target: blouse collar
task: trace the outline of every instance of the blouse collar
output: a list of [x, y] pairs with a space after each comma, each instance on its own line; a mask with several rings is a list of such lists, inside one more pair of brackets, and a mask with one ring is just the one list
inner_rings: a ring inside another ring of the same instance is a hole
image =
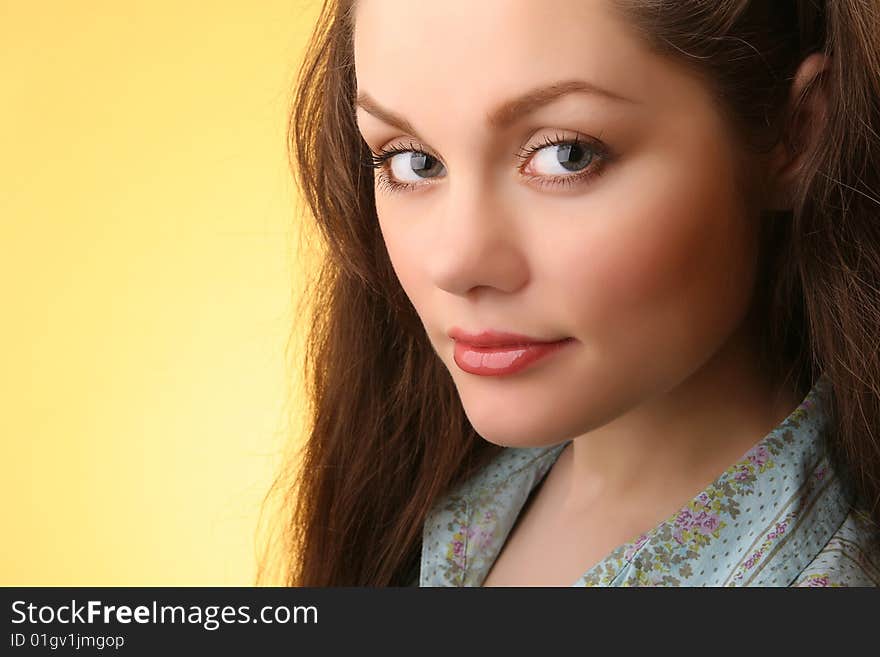
[[[675, 513], [654, 528], [613, 550], [574, 582], [573, 586], [705, 585], [712, 586], [786, 586], [815, 557], [845, 519], [851, 505], [851, 492], [831, 464], [826, 442], [829, 386], [825, 376], [819, 378], [798, 407], [718, 478]], [[527, 499], [566, 446], [567, 442], [548, 448], [505, 448], [492, 462], [439, 501], [429, 513], [424, 526], [419, 586], [481, 586]]]

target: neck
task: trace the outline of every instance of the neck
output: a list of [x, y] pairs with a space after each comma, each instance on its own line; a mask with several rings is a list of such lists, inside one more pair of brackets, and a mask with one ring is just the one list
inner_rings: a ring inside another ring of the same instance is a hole
[[738, 460], [796, 408], [801, 399], [797, 391], [770, 383], [760, 366], [754, 336], [745, 325], [704, 365], [674, 387], [643, 401], [606, 424], [575, 438], [559, 458], [568, 484], [563, 509], [573, 514], [590, 513], [597, 508], [638, 508], [659, 522], [712, 482], [730, 465]]

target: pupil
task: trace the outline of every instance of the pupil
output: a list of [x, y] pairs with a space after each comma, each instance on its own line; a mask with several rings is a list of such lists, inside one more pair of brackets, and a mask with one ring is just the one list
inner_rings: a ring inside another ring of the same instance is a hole
[[579, 171], [589, 164], [592, 158], [591, 152], [584, 148], [579, 144], [566, 144], [558, 147], [557, 158], [560, 164], [568, 170], [573, 171]]

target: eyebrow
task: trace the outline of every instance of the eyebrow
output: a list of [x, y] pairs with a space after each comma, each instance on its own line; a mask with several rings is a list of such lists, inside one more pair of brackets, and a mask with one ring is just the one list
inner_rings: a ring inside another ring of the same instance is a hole
[[[506, 101], [487, 115], [486, 122], [489, 127], [496, 130], [504, 128], [512, 124], [522, 117], [563, 96], [574, 93], [584, 93], [602, 97], [615, 101], [639, 105], [638, 101], [625, 97], [582, 80], [565, 80], [534, 88]], [[356, 105], [387, 124], [393, 126], [422, 140], [408, 121], [398, 114], [382, 106], [366, 92], [358, 92]]]

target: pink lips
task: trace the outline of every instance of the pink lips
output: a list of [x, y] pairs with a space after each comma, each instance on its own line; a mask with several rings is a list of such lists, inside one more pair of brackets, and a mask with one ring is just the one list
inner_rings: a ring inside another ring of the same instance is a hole
[[449, 336], [455, 340], [454, 359], [459, 368], [468, 373], [484, 376], [495, 376], [515, 373], [523, 370], [539, 360], [573, 342], [573, 338], [549, 341], [513, 333], [490, 331], [472, 334], [455, 327], [449, 331]]

